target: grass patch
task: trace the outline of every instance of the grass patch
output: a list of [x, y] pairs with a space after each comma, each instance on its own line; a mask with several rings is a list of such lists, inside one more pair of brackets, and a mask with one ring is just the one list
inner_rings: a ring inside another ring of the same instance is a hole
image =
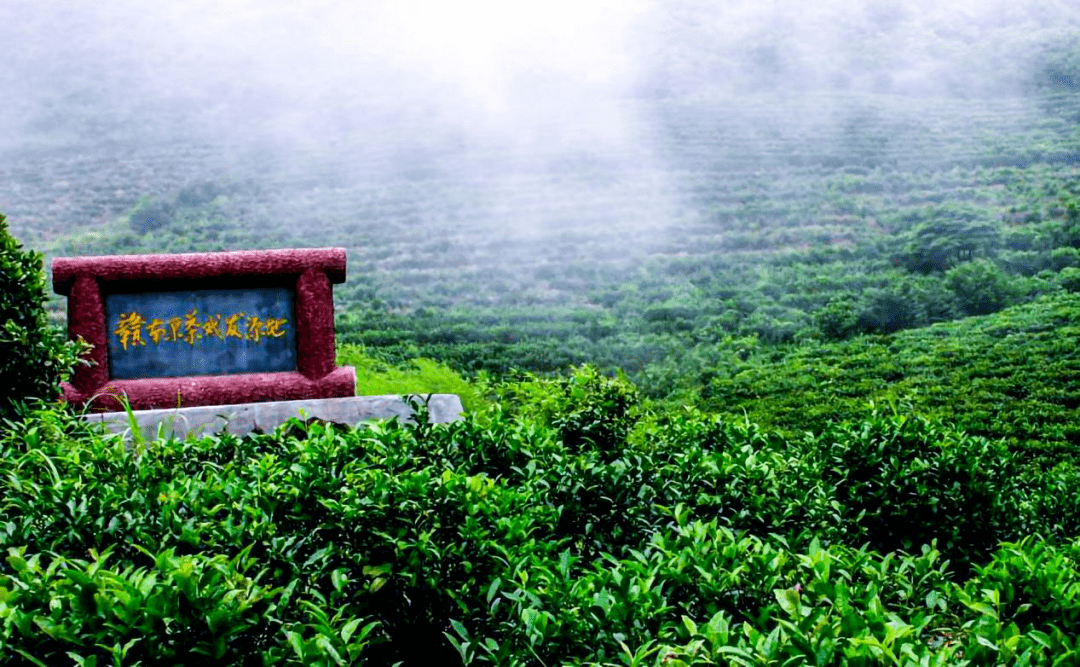
[[396, 366], [368, 356], [362, 346], [345, 344], [337, 347], [337, 361], [339, 366], [353, 366], [357, 372], [357, 395], [414, 394], [455, 394], [459, 396], [465, 409], [469, 411], [481, 408], [486, 404], [479, 392], [456, 372], [444, 364], [425, 358], [413, 359]]

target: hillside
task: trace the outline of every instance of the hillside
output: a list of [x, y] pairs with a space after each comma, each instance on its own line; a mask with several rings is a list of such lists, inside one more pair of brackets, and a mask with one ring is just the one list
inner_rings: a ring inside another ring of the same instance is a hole
[[[126, 6], [82, 18], [15, 2], [0, 10], [13, 26], [14, 55], [0, 82], [18, 94], [3, 116], [17, 129], [0, 143], [0, 203], [16, 234], [49, 255], [197, 251], [265, 247], [339, 245], [349, 250], [349, 280], [337, 290], [339, 338], [391, 363], [424, 355], [465, 373], [558, 372], [584, 362], [627, 371], [650, 397], [694, 394], [728, 355], [753, 355], [758, 348], [890, 333], [997, 310], [1061, 290], [1063, 270], [1080, 266], [1080, 115], [1077, 12], [1062, 3], [996, 4], [978, 9], [913, 2], [896, 9], [854, 0], [788, 14], [775, 7], [721, 9], [688, 0], [645, 11], [625, 26], [611, 56], [622, 76], [603, 81], [551, 53], [486, 88], [435, 60], [419, 71], [393, 71], [400, 55], [342, 42], [340, 58], [310, 82], [255, 43], [222, 44], [215, 71], [160, 33], [151, 13], [142, 32], [117, 28]], [[52, 26], [69, 39], [51, 51], [33, 27]], [[328, 55], [304, 33], [294, 33], [312, 63]], [[110, 43], [137, 46], [147, 59], [141, 68]], [[229, 86], [241, 60], [251, 66], [242, 86]], [[397, 79], [366, 68], [383, 55]], [[166, 53], [151, 43], [155, 36], [181, 50]], [[194, 22], [184, 38], [206, 39]]]
[[[866, 95], [856, 99], [881, 105], [843, 144], [835, 135], [777, 137], [775, 152], [758, 152], [752, 165], [736, 159], [759, 136], [722, 118], [706, 124], [705, 101], [692, 113], [674, 102], [667, 104], [671, 168], [609, 171], [585, 159], [561, 176], [537, 157], [501, 171], [493, 154], [476, 178], [436, 176], [351, 185], [303, 184], [302, 174], [285, 171], [278, 179], [181, 182], [199, 172], [200, 151], [188, 148], [189, 163], [173, 152], [131, 163], [41, 156], [54, 189], [44, 188], [40, 168], [4, 166], [26, 197], [8, 212], [13, 221], [64, 220], [55, 206], [93, 207], [93, 199], [75, 205], [78, 179], [93, 176], [102, 202], [124, 182], [133, 199], [147, 173], [177, 183], [156, 199], [169, 214], [133, 230], [129, 219], [149, 206], [135, 207], [119, 220], [98, 212], [99, 224], [41, 234], [51, 254], [178, 251], [305, 245], [345, 245], [350, 251], [350, 280], [337, 294], [343, 309], [365, 314], [356, 326], [367, 331], [355, 340], [380, 347], [390, 331], [411, 330], [413, 312], [435, 313], [438, 331], [469, 330], [468, 340], [446, 333], [445, 342], [511, 343], [525, 339], [611, 338], [610, 332], [712, 331], [783, 341], [812, 325], [816, 313], [835, 299], [850, 296], [861, 310], [912, 282], [922, 294], [897, 324], [881, 323], [882, 331], [954, 317], [943, 281], [904, 268], [901, 248], [921, 223], [952, 217], [985, 232], [976, 255], [993, 258], [1009, 275], [1031, 276], [1078, 263], [1058, 229], [1067, 222], [1067, 204], [1077, 196], [1075, 156], [1080, 149], [1080, 134], [1068, 115], [1080, 113], [1074, 97], [1061, 97], [1056, 109], [1031, 118], [1036, 102], [957, 102], [935, 106], [945, 130], [934, 133], [919, 124], [902, 133], [894, 127], [912, 108], [910, 100]], [[586, 346], [571, 345], [573, 360], [607, 362]], [[674, 204], [661, 204], [646, 183], [663, 182]], [[777, 104], [744, 102], [748, 119]], [[535, 227], [499, 227], [505, 219], [538, 221]], [[632, 369], [643, 364], [624, 354], [610, 363]], [[974, 125], [994, 139], [991, 143], [964, 130]], [[876, 158], [858, 146], [878, 138]], [[1032, 284], [1018, 288], [1025, 293], [1047, 289]], [[852, 97], [834, 96], [833, 103], [852, 104]], [[396, 344], [426, 343], [406, 336]], [[273, 175], [275, 163], [267, 160], [263, 171]], [[427, 319], [422, 329], [438, 338]], [[325, 165], [325, 174], [346, 171]]]
[[1073, 459], [1080, 446], [1080, 355], [1076, 343], [1080, 334], [1080, 295], [1064, 292], [988, 316], [974, 317], [883, 337], [865, 337], [837, 343], [798, 347], [768, 359], [757, 358], [718, 369], [702, 390], [705, 404], [715, 411], [796, 433], [821, 431], [833, 423], [862, 418], [869, 402], [899, 414], [933, 415], [977, 435], [1002, 440], [1047, 464]]

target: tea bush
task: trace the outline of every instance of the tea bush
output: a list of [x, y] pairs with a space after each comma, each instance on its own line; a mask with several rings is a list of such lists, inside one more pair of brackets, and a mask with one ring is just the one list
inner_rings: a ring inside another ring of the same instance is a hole
[[1045, 468], [1074, 459], [1080, 437], [1080, 393], [1075, 380], [1080, 377], [1080, 360], [1074, 342], [1080, 330], [1080, 294], [1058, 292], [989, 316], [975, 317], [890, 336], [865, 336], [846, 341], [789, 348], [737, 368], [710, 376], [703, 405], [733, 417], [747, 415], [751, 420], [793, 434], [824, 431], [832, 422], [862, 419], [867, 399], [882, 405], [907, 403], [909, 411], [955, 423], [970, 434], [1003, 441], [1026, 460]]
[[168, 226], [176, 214], [176, 206], [173, 202], [159, 200], [152, 198], [142, 198], [128, 215], [130, 229], [139, 234], [144, 234]]
[[[735, 664], [958, 664], [992, 650], [1020, 665], [1077, 655], [1070, 591], [1080, 588], [1076, 565], [1076, 471], [1067, 466], [1029, 475], [1002, 446], [924, 418], [879, 409], [816, 434], [791, 435], [689, 409], [655, 410], [634, 401], [629, 383], [583, 368], [575, 381], [536, 378], [492, 389], [507, 398], [447, 425], [377, 422], [359, 429], [293, 422], [270, 434], [124, 444], [60, 413], [42, 408], [12, 421], [0, 440], [0, 664], [439, 664], [492, 665]], [[625, 420], [617, 433], [588, 438], [565, 426], [580, 409]]]
[[935, 541], [959, 563], [982, 560], [1000, 539], [997, 530], [1005, 530], [1006, 511], [998, 505], [1002, 491], [1019, 472], [1015, 456], [1002, 444], [978, 438], [923, 418], [904, 414], [888, 415], [876, 411], [852, 428], [830, 429], [823, 433], [819, 451], [826, 459], [822, 472], [822, 482], [834, 491], [836, 500], [843, 507], [842, 520], [856, 533], [845, 540], [866, 540], [877, 552], [909, 551]]
[[[584, 366], [564, 377], [547, 381], [536, 381], [527, 391], [535, 405], [529, 411], [557, 430], [564, 444], [572, 450], [587, 449], [617, 455], [625, 445], [631, 429], [639, 417], [640, 398], [636, 388], [622, 375], [609, 376], [592, 366]], [[519, 384], [515, 391], [520, 392], [524, 387]]]

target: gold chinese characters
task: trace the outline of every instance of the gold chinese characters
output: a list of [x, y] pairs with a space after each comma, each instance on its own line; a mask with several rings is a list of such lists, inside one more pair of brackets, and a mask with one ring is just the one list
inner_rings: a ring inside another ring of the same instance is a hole
[[124, 350], [147, 345], [147, 338], [155, 346], [167, 342], [182, 342], [192, 346], [203, 339], [217, 339], [222, 341], [231, 338], [259, 343], [263, 338], [280, 338], [286, 335], [288, 319], [284, 318], [266, 318], [241, 312], [226, 316], [222, 314], [210, 315], [200, 318], [198, 310], [193, 308], [183, 316], [175, 316], [164, 319], [156, 317], [148, 321], [143, 315], [135, 311], [121, 314], [116, 327], [112, 333], [116, 336]]

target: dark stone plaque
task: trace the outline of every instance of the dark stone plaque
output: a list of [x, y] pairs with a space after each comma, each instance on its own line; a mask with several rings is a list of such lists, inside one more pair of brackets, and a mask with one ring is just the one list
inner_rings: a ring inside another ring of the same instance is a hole
[[217, 375], [293, 371], [297, 369], [296, 325], [293, 290], [284, 287], [105, 294], [106, 333], [110, 378], [121, 379]]
[[203, 253], [105, 256], [54, 258], [52, 265], [54, 291], [68, 297], [68, 337], [81, 338], [93, 347], [83, 356], [90, 364], [76, 366], [70, 382], [62, 383], [64, 401], [95, 411], [142, 410], [355, 396], [356, 380], [354, 368], [336, 366], [332, 285], [343, 283], [346, 276], [346, 252], [340, 248], [294, 248]]

